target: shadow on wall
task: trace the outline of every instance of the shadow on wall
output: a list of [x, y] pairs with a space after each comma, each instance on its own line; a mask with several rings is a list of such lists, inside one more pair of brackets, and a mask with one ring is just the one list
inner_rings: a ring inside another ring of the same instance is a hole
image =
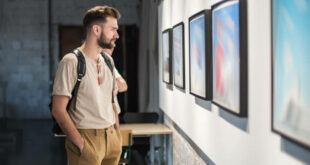
[[166, 84], [166, 88], [172, 91], [173, 91], [173, 85], [171, 84]]
[[186, 93], [185, 89], [180, 88], [176, 86], [175, 85], [175, 89], [176, 89], [184, 93], [185, 95]]
[[211, 101], [204, 100], [197, 97], [195, 97], [195, 103], [200, 106], [206, 110], [211, 111]]
[[225, 120], [241, 130], [243, 130], [245, 132], [249, 133], [248, 126], [248, 118], [246, 118], [240, 117], [228, 112], [225, 110], [219, 107], [219, 116], [223, 118]]
[[286, 153], [292, 156], [306, 164], [310, 164], [310, 149], [305, 148], [302, 146], [298, 144], [283, 137], [281, 137], [281, 150]]
[[[218, 106], [219, 110], [219, 116], [236, 127], [245, 132], [249, 132], [248, 127], [248, 118], [246, 118], [240, 117], [228, 112], [225, 110], [219, 107]], [[211, 101], [204, 100], [196, 97], [195, 99], [195, 103], [200, 106], [206, 110], [210, 111], [211, 113], [212, 109], [212, 105]]]

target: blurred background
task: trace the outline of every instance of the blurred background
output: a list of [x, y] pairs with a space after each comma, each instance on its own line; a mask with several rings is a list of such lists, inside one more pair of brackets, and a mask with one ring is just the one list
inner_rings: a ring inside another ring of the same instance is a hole
[[[106, 5], [111, 6], [119, 10], [122, 16], [119, 22], [119, 39], [113, 55], [116, 67], [128, 84], [128, 92], [117, 95], [122, 111], [121, 116], [126, 112], [138, 112], [155, 111], [148, 108], [148, 81], [146, 72], [147, 58], [145, 53], [149, 53], [149, 34], [155, 36], [155, 32], [148, 32], [149, 21], [156, 20], [156, 11], [154, 7], [159, 1], [127, 0], [45, 0], [0, 0], [0, 7], [0, 120], [0, 165], [27, 164], [66, 164], [66, 157], [64, 147], [64, 139], [51, 137], [52, 121], [49, 106], [51, 99], [52, 86], [57, 66], [63, 56], [82, 44], [83, 35], [82, 28], [82, 20], [85, 12], [92, 7], [99, 5]], [[141, 105], [138, 104], [140, 98]]]

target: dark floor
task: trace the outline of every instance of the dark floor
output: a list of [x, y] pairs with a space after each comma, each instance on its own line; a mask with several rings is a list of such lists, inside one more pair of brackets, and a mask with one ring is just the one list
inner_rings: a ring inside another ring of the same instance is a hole
[[32, 165], [36, 164], [45, 165], [66, 165], [66, 155], [64, 145], [64, 138], [57, 138], [53, 137], [51, 133], [52, 127], [52, 120], [9, 120], [6, 122], [0, 121], [0, 165]]

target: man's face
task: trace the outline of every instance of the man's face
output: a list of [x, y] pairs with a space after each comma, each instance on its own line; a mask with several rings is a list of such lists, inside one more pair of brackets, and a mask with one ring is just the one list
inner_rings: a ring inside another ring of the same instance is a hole
[[119, 38], [118, 31], [117, 33], [118, 28], [117, 19], [116, 19], [112, 17], [107, 17], [104, 25], [101, 25], [102, 30], [98, 39], [97, 40], [98, 45], [102, 48], [105, 49], [110, 49], [115, 47], [115, 41]]

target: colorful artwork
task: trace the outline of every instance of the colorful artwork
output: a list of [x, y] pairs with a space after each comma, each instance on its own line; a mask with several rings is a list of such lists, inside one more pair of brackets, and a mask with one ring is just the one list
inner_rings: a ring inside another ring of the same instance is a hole
[[206, 57], [205, 46], [205, 15], [201, 15], [197, 17], [190, 21], [190, 87], [191, 93], [195, 94], [201, 97], [206, 97], [206, 65], [205, 60], [206, 62], [205, 55]]
[[213, 9], [212, 14], [212, 33], [213, 39], [212, 43], [213, 57], [213, 101], [218, 104], [226, 108], [235, 113], [240, 113], [240, 47], [239, 14], [239, 1], [228, 1], [224, 3]]
[[170, 29], [163, 31], [163, 39], [162, 37], [163, 43], [162, 47], [163, 51], [163, 55], [162, 57], [163, 59], [163, 81], [170, 84], [171, 82], [171, 61], [170, 44]]
[[185, 80], [184, 71], [184, 41], [183, 39], [184, 27], [183, 23], [176, 25], [173, 29], [173, 52], [173, 58], [174, 64], [173, 62], [174, 70], [174, 83], [176, 86], [184, 89], [184, 78]]
[[273, 129], [283, 135], [300, 143], [310, 147], [310, 58], [309, 54], [310, 50], [309, 44], [310, 42], [310, 34], [309, 30], [310, 24], [310, 0], [273, 0], [273, 7], [272, 11], [273, 17], [273, 93]]

